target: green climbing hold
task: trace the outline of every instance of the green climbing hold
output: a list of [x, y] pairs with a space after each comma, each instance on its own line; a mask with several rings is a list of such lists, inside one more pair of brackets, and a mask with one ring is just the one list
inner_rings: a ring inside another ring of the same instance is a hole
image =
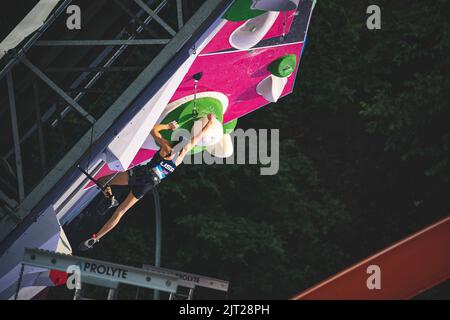
[[[192, 113], [193, 111], [194, 103], [193, 99], [181, 105], [167, 115], [160, 123], [167, 124], [172, 121], [177, 121], [180, 127], [176, 130], [184, 129], [190, 132], [194, 124], [195, 120]], [[223, 106], [220, 100], [214, 98], [208, 97], [198, 98], [196, 102], [196, 106], [198, 114], [198, 118], [206, 117], [210, 113], [214, 113], [216, 117], [222, 124], [223, 120]], [[166, 140], [171, 141], [172, 130], [165, 130], [160, 133]], [[206, 147], [194, 147], [189, 154], [194, 154], [206, 150]]]
[[278, 77], [284, 78], [290, 76], [294, 71], [296, 67], [297, 61], [297, 56], [293, 54], [289, 54], [281, 57], [278, 59], [274, 61], [269, 65], [268, 69], [271, 73], [272, 74]]
[[223, 125], [224, 134], [229, 134], [234, 131], [235, 127], [236, 129], [238, 119], [237, 118], [228, 122]]
[[224, 19], [231, 21], [245, 21], [261, 15], [265, 13], [265, 11], [259, 10], [255, 10], [251, 9], [252, 0], [236, 0], [227, 11], [224, 15]]

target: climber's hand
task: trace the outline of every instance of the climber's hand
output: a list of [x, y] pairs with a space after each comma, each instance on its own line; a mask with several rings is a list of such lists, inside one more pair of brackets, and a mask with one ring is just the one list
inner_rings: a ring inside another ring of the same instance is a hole
[[108, 197], [112, 197], [112, 190], [110, 186], [109, 185], [105, 187], [103, 191], [102, 189], [103, 194], [107, 197], [110, 198]]
[[207, 115], [207, 118], [209, 122], [211, 122], [216, 118], [215, 114], [211, 113]]
[[169, 129], [172, 130], [176, 130], [179, 126], [177, 122], [175, 121], [171, 121], [173, 122], [168, 123]]

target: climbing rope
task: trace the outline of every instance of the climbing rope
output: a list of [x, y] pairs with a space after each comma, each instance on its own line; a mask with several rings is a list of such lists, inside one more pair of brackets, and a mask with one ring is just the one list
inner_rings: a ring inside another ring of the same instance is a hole
[[20, 268], [19, 278], [17, 284], [16, 290], [14, 298], [14, 300], [16, 300], [18, 299], [18, 295], [20, 290], [23, 277], [25, 264], [21, 264], [21, 270]]
[[86, 167], [86, 169], [84, 169], [79, 165], [77, 166], [88, 178], [90, 180], [102, 191], [104, 191], [109, 184], [120, 172], [121, 171], [118, 171], [114, 174], [112, 176], [104, 185], [99, 184], [97, 180], [92, 177], [88, 172], [91, 163], [92, 157], [92, 149], [94, 137], [94, 129], [96, 122], [94, 122], [91, 127], [90, 138], [90, 142], [88, 152], [88, 159]]

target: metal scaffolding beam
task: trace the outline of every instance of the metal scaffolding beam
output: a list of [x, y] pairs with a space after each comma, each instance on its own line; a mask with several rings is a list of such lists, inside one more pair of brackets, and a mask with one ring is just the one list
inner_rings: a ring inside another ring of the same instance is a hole
[[69, 96], [56, 84], [49, 78], [38, 68], [27, 59], [25, 58], [22, 62], [51, 88], [67, 102], [71, 106], [83, 116], [87, 120], [92, 124], [96, 122], [95, 118], [91, 115], [75, 101]]
[[20, 59], [35, 43], [42, 35], [48, 28], [57, 18], [70, 4], [73, 0], [65, 0], [55, 11], [55, 12], [48, 17], [46, 21], [30, 38], [24, 45], [17, 53], [14, 57], [13, 56], [0, 72], [0, 80], [12, 69], [14, 65], [20, 63]]
[[158, 37], [157, 32], [156, 34], [155, 30], [151, 29], [146, 22], [141, 19], [136, 15], [124, 4], [122, 0], [114, 0], [114, 3], [118, 6], [129, 16], [136, 22], [140, 25], [139, 26], [145, 30], [147, 34], [153, 37]]
[[[13, 197], [18, 198], [17, 195], [18, 194], [17, 189], [16, 187], [12, 185], [10, 181], [4, 179], [4, 178], [1, 174], [0, 176], [0, 182], [3, 189], [4, 187], [3, 191], [7, 191], [4, 189], [8, 189], [10, 193]], [[16, 175], [14, 172], [7, 172], [11, 174], [11, 177], [15, 179]], [[14, 145], [13, 148], [14, 150]]]
[[152, 10], [141, 0], [134, 0], [136, 3], [157, 22], [168, 32], [173, 36], [177, 35], [176, 34], [176, 31], [174, 30], [162, 19]]
[[35, 46], [65, 46], [63, 47], [70, 46], [106, 46], [129, 45], [163, 45], [168, 43], [171, 39], [137, 39], [131, 40], [126, 39], [122, 40], [45, 40], [36, 42]]
[[182, 28], [184, 24], [183, 19], [183, 7], [182, 0], [176, 0], [177, 8], [177, 13], [178, 29], [180, 29]]
[[12, 209], [16, 207], [17, 207], [18, 203], [13, 199], [12, 199], [9, 197], [4, 193], [0, 190], [0, 199], [6, 203], [8, 207], [10, 207]]
[[[26, 248], [23, 259], [23, 264], [40, 268], [65, 272], [70, 268], [74, 268], [73, 270], [77, 270], [80, 282], [109, 288], [117, 288], [118, 283], [133, 286], [163, 291], [170, 293], [176, 293], [178, 285], [178, 277], [175, 275], [114, 263], [82, 257], [67, 255], [43, 250]], [[19, 279], [18, 288], [20, 284], [21, 279]], [[79, 267], [75, 269], [74, 266]]]
[[19, 130], [17, 122], [17, 118], [15, 98], [14, 89], [14, 85], [11, 70], [7, 75], [8, 94], [9, 98], [10, 110], [11, 124], [13, 136], [14, 150], [15, 156], [16, 170], [16, 174], [17, 186], [19, 197], [19, 202], [23, 201], [25, 197], [22, 164], [21, 150], [20, 145]]
[[117, 67], [50, 67], [46, 69], [45, 68], [45, 72], [54, 73], [61, 72], [65, 73], [70, 72], [74, 72], [78, 73], [85, 72], [132, 72], [141, 71], [145, 67], [133, 66], [121, 66]]
[[[106, 63], [97, 70], [93, 67], [92, 71], [88, 69], [84, 70], [80, 70], [84, 68], [68, 68], [66, 72], [76, 72], [80, 71], [87, 72], [97, 72], [95, 76], [83, 87], [87, 89], [76, 89], [64, 90], [68, 93], [75, 92], [73, 93], [78, 93], [74, 98], [75, 101], [79, 101], [86, 92], [95, 92], [89, 89], [100, 77], [102, 73], [109, 71], [113, 72], [118, 71], [137, 71], [141, 72], [145, 67], [110, 67], [111, 63], [119, 56], [126, 46], [121, 46], [116, 52], [113, 57], [109, 59]], [[36, 123], [25, 133], [21, 137], [21, 144], [32, 135], [37, 128]], [[45, 123], [53, 114], [56, 110], [54, 105], [42, 115], [42, 122]], [[166, 5], [167, 1], [162, 1], [154, 11], [158, 14]], [[59, 72], [60, 68], [47, 68], [44, 72]], [[154, 19], [148, 15], [144, 22], [146, 26]], [[5, 155], [6, 160], [13, 155], [13, 148]], [[72, 107], [68, 106], [63, 112], [62, 117], [64, 118], [67, 113], [67, 109]], [[136, 32], [140, 33], [143, 28], [141, 25], [136, 31]], [[133, 40], [135, 36], [134, 35], [129, 38], [129, 40]], [[109, 50], [109, 48], [105, 48], [103, 52]]]
[[38, 129], [38, 137], [40, 156], [41, 166], [44, 171], [48, 170], [47, 169], [46, 155], [45, 146], [44, 135], [42, 125], [42, 119], [40, 107], [39, 102], [39, 94], [38, 85], [36, 81], [33, 84], [34, 98], [35, 104], [37, 131]]

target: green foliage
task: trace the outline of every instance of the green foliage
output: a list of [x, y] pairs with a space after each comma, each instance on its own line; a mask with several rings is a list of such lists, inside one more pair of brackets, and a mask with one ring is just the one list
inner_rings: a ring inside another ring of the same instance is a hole
[[[392, 61], [388, 68], [382, 68], [377, 73], [384, 81], [382, 85], [375, 86], [375, 93], [361, 101], [362, 110], [361, 114], [369, 120], [367, 127], [370, 133], [382, 135], [385, 140], [385, 149], [396, 153], [405, 161], [409, 160], [421, 162], [425, 175], [438, 177], [448, 182], [450, 178], [450, 167], [448, 161], [450, 154], [450, 130], [448, 124], [450, 117], [449, 101], [450, 97], [450, 82], [448, 76], [449, 72], [450, 24], [449, 20], [438, 12], [447, 12], [450, 8], [448, 1], [437, 1], [426, 5], [416, 2], [411, 3], [411, 10], [391, 11], [393, 21], [388, 26], [390, 32], [370, 50], [367, 63], [380, 65], [388, 59]], [[367, 82], [375, 82], [372, 78]]]
[[230, 21], [244, 21], [256, 17], [265, 13], [265, 11], [259, 10], [255, 10], [251, 9], [252, 1], [253, 0], [239, 0], [235, 1], [224, 15], [224, 18]]

